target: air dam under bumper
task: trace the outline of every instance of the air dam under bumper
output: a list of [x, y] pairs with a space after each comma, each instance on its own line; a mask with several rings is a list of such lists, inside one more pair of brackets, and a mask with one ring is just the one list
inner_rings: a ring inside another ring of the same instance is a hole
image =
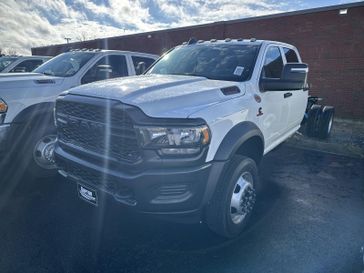
[[126, 174], [121, 168], [117, 170], [111, 170], [95, 164], [75, 156], [67, 152], [57, 145], [55, 152], [56, 161], [61, 174], [65, 176], [69, 179], [106, 193], [117, 201], [126, 205], [134, 209], [138, 212], [157, 215], [172, 221], [187, 222], [200, 222], [202, 210], [212, 195], [220, 175], [224, 167], [227, 162], [212, 162], [206, 163], [201, 166], [191, 167], [172, 167], [161, 169], [156, 169], [145, 171], [135, 174]]

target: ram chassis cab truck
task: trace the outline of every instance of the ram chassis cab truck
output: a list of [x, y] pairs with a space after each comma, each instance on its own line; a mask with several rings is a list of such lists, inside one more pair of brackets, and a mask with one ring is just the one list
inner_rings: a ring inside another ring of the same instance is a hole
[[159, 216], [177, 221], [194, 222], [205, 222], [215, 232], [226, 237], [234, 237], [242, 231], [252, 213], [261, 186], [258, 177], [258, 166], [263, 156], [297, 131], [305, 113], [308, 95], [305, 88], [308, 66], [303, 63], [296, 48], [288, 44], [271, 41], [226, 39], [222, 41], [193, 41], [176, 47], [161, 58], [142, 76], [107, 81], [74, 88], [61, 94], [56, 101], [55, 116], [58, 136], [55, 151], [55, 157], [60, 174], [73, 181], [80, 198], [96, 206], [110, 198], [138, 212]]
[[20, 168], [37, 176], [45, 176], [56, 174], [53, 152], [56, 135], [56, 130], [53, 117], [55, 101], [58, 95], [62, 92], [73, 87], [111, 78], [130, 76], [142, 73], [144, 68], [154, 62], [159, 56], [134, 52], [107, 50], [75, 50], [57, 56], [40, 66], [32, 73], [9, 73], [0, 75], [0, 164], [3, 168], [9, 164], [15, 167], [18, 172]]

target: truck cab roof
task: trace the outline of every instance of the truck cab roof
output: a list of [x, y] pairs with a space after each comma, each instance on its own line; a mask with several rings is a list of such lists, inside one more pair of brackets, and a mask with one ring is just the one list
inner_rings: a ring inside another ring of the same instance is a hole
[[241, 38], [235, 39], [227, 38], [223, 40], [214, 39], [208, 40], [193, 40], [193, 38], [188, 41], [189, 42], [185, 42], [181, 45], [197, 45], [201, 44], [205, 45], [209, 43], [212, 44], [231, 44], [256, 45], [267, 46], [272, 44], [277, 45], [278, 45], [290, 48], [296, 48], [292, 45], [287, 43], [277, 41], [269, 40], [258, 40], [254, 38], [246, 39]]

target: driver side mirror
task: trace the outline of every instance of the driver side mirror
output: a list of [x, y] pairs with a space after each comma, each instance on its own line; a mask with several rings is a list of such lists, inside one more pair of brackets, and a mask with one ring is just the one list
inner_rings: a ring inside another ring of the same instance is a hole
[[143, 74], [146, 70], [146, 66], [145, 62], [139, 62], [135, 69], [136, 75], [138, 75]]
[[281, 78], [266, 78], [262, 77], [259, 83], [261, 91], [280, 91], [297, 90], [306, 89], [307, 76], [308, 72], [308, 65], [304, 63], [288, 63], [284, 65], [281, 75]]

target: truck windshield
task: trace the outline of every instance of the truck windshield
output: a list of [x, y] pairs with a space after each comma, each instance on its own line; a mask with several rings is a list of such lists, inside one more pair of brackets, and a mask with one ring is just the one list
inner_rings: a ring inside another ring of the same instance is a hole
[[253, 70], [257, 54], [259, 50], [259, 45], [219, 44], [221, 43], [212, 44], [208, 44], [186, 45], [177, 47], [171, 51], [158, 61], [147, 73], [150, 74], [163, 74], [200, 76], [215, 80], [238, 81], [245, 81], [249, 79]]
[[4, 69], [19, 58], [16, 57], [0, 57], [0, 72], [4, 70]]
[[74, 75], [96, 54], [91, 52], [70, 52], [64, 53], [59, 55], [42, 65], [37, 68], [32, 72], [48, 75], [63, 77], [69, 77]]

